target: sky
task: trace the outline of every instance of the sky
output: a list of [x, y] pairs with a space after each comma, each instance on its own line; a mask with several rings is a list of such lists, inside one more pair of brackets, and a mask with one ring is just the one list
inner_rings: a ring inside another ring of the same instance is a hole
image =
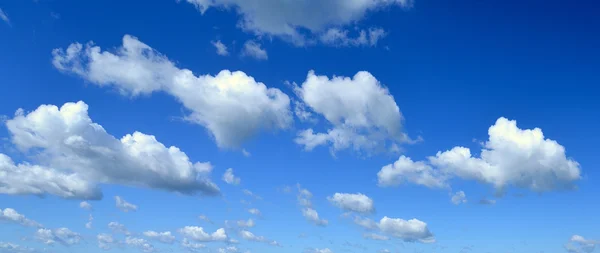
[[29, 252], [101, 252], [330, 253], [349, 252], [524, 253], [597, 252], [600, 242], [600, 173], [597, 169], [600, 115], [598, 95], [600, 60], [600, 5], [591, 1], [499, 1], [359, 0], [355, 1], [211, 0], [102, 1], [6, 0], [0, 4], [0, 253]]

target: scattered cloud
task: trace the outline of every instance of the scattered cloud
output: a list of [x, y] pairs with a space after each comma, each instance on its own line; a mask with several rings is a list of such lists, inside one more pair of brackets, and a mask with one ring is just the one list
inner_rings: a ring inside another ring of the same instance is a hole
[[492, 205], [496, 204], [496, 200], [484, 198], [482, 198], [479, 202], [479, 204], [484, 205]]
[[86, 228], [88, 229], [92, 229], [92, 223], [94, 219], [92, 215], [93, 214], [89, 214], [88, 222], [85, 225]]
[[379, 28], [371, 28], [367, 30], [361, 30], [358, 32], [358, 36], [354, 37], [349, 36], [349, 30], [337, 28], [331, 28], [319, 36], [320, 41], [324, 44], [339, 47], [371, 46], [376, 46], [379, 41], [387, 35], [387, 34], [383, 29]]
[[383, 167], [378, 173], [378, 184], [383, 187], [397, 186], [405, 182], [421, 185], [431, 188], [447, 188], [448, 186], [445, 175], [424, 162], [419, 161], [415, 162], [408, 157], [402, 155], [397, 161], [392, 164], [389, 164]]
[[379, 229], [383, 232], [392, 236], [403, 240], [408, 242], [417, 241], [425, 243], [432, 243], [436, 241], [432, 233], [430, 232], [426, 223], [416, 219], [405, 220], [397, 218], [390, 218], [386, 216], [380, 220], [379, 225]]
[[299, 183], [297, 186], [298, 190], [298, 194], [297, 197], [299, 205], [302, 206], [302, 214], [305, 218], [305, 219], [318, 226], [328, 226], [328, 220], [320, 218], [318, 212], [312, 208], [312, 204], [311, 199], [313, 195], [310, 191], [301, 187]]
[[234, 173], [233, 175], [233, 170], [234, 169], [230, 168], [226, 170], [222, 177], [222, 180], [228, 184], [234, 185], [238, 185], [239, 184], [241, 180], [239, 177], [235, 177]]
[[333, 251], [328, 248], [321, 248], [323, 249], [315, 248], [311, 248], [313, 249], [309, 249], [305, 250], [305, 253], [333, 253]]
[[374, 233], [366, 233], [368, 234], [363, 234], [363, 238], [365, 238], [373, 240], [385, 241], [390, 239], [389, 237], [382, 235], [381, 235]]
[[13, 253], [30, 253], [37, 252], [35, 249], [11, 243], [4, 242], [0, 241], [0, 252]]
[[156, 250], [152, 244], [151, 244], [146, 240], [145, 239], [128, 236], [125, 240], [125, 244], [129, 246], [135, 247], [143, 252], [155, 252]]
[[5, 208], [4, 210], [0, 209], [0, 221], [15, 223], [23, 226], [34, 227], [41, 227], [42, 225], [37, 222], [27, 218], [23, 215], [19, 213], [14, 209], [10, 208]]
[[126, 201], [122, 198], [119, 196], [115, 196], [116, 207], [120, 210], [124, 212], [137, 211], [138, 208], [137, 205], [132, 204]]
[[451, 200], [453, 204], [457, 205], [467, 203], [467, 201], [466, 194], [463, 192], [465, 191], [459, 191], [452, 195]]
[[184, 105], [192, 113], [185, 118], [191, 122], [204, 126], [214, 138], [219, 148], [239, 148], [246, 141], [260, 132], [287, 129], [293, 122], [289, 97], [279, 89], [271, 88], [240, 71], [233, 72], [224, 70], [215, 75], [205, 75], [195, 76], [191, 70], [177, 68], [173, 62], [136, 38], [126, 34], [123, 39], [123, 45], [114, 53], [104, 51], [90, 43], [84, 46], [78, 43], [73, 43], [66, 49], [53, 49], [53, 65], [60, 71], [75, 74], [96, 85], [113, 87], [125, 95], [133, 96], [161, 91], [171, 95]]
[[190, 242], [187, 238], [184, 238], [181, 242], [181, 247], [182, 247], [187, 250], [193, 252], [198, 252], [205, 249], [206, 247], [207, 246], [203, 244]]
[[261, 216], [262, 215], [260, 211], [261, 210], [255, 209], [257, 208], [253, 208], [248, 210], [249, 213], [257, 216]]
[[87, 201], [83, 201], [79, 203], [80, 208], [81, 208], [89, 211], [93, 209], [92, 205], [88, 202]]
[[45, 244], [52, 245], [56, 243], [59, 243], [65, 246], [69, 246], [71, 245], [78, 244], [82, 239], [81, 235], [72, 231], [67, 228], [60, 228], [53, 230], [43, 228], [39, 228], [35, 233], [35, 239]]
[[202, 227], [194, 226], [186, 226], [186, 227], [179, 229], [179, 233], [183, 235], [186, 238], [197, 241], [201, 242], [220, 241], [227, 241], [228, 237], [225, 231], [225, 229], [221, 228], [217, 229], [216, 231], [211, 234], [207, 234]]
[[591, 240], [587, 239], [582, 236], [578, 235], [573, 235], [570, 239], [568, 243], [564, 246], [567, 251], [571, 253], [589, 253], [593, 252], [597, 245], [600, 245], [600, 240]]
[[217, 54], [222, 56], [226, 56], [229, 55], [228, 49], [226, 45], [224, 44], [219, 40], [215, 41], [212, 41], [211, 43], [216, 49]]
[[124, 225], [117, 222], [109, 222], [108, 226], [111, 231], [113, 231], [113, 233], [121, 233], [126, 235], [130, 235], [131, 234], [128, 230]]
[[355, 194], [345, 193], [336, 193], [332, 196], [328, 197], [328, 200], [334, 205], [346, 211], [351, 211], [366, 214], [371, 213], [375, 211], [373, 200], [367, 196], [363, 194], [359, 193]]
[[175, 236], [172, 235], [170, 231], [161, 232], [151, 231], [147, 231], [143, 232], [143, 235], [151, 239], [159, 241], [163, 243], [171, 244], [174, 243], [175, 239]]
[[99, 234], [98, 234], [96, 238], [98, 243], [98, 247], [104, 250], [109, 250], [114, 247], [113, 246], [117, 244], [117, 240], [114, 239], [112, 235], [103, 233]]
[[244, 43], [242, 51], [242, 56], [254, 58], [258, 60], [266, 60], [268, 59], [268, 55], [266, 50], [262, 48], [261, 49], [261, 44], [255, 41], [248, 41]]
[[262, 200], [262, 197], [258, 195], [247, 189], [243, 189], [242, 192], [243, 192], [245, 196], [246, 195], [258, 200]]
[[251, 232], [246, 230], [242, 230], [241, 232], [240, 230], [240, 236], [244, 239], [250, 241], [262, 242], [267, 243], [274, 246], [279, 246], [279, 244], [275, 241], [270, 240], [262, 236], [257, 236]]
[[10, 26], [11, 24], [11, 22], [7, 14], [0, 8], [0, 19], [2, 20]]

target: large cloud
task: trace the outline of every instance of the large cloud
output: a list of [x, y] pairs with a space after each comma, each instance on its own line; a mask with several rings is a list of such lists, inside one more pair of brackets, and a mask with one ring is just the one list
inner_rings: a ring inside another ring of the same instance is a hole
[[178, 68], [167, 58], [134, 37], [125, 34], [123, 44], [116, 52], [102, 51], [101, 48], [90, 43], [84, 46], [78, 43], [71, 44], [66, 50], [60, 49], [53, 50], [53, 63], [56, 68], [64, 72], [73, 73], [92, 83], [102, 86], [112, 86], [125, 95], [149, 94], [160, 91], [165, 92], [173, 96], [191, 111], [188, 120], [206, 127], [215, 139], [218, 146], [224, 148], [238, 148], [247, 140], [261, 131], [283, 129], [287, 128], [292, 122], [289, 97], [276, 88], [269, 88], [240, 71], [233, 72], [224, 70], [215, 75], [194, 75], [191, 70]]
[[[366, 13], [377, 11], [389, 6], [396, 6], [409, 7], [413, 4], [411, 0], [356, 0], [352, 1], [342, 0], [323, 1], [315, 0], [292, 1], [272, 0], [186, 0], [193, 4], [203, 13], [210, 8], [232, 8], [240, 15], [241, 19], [238, 26], [244, 30], [257, 35], [264, 35], [280, 37], [297, 45], [304, 45], [314, 43], [314, 37], [322, 36], [329, 33], [331, 29], [339, 30], [348, 25], [354, 24], [362, 20]], [[368, 45], [372, 35], [369, 33], [369, 38], [365, 38], [364, 45]], [[327, 45], [327, 41], [322, 41]]]
[[498, 192], [502, 192], [506, 187], [511, 185], [539, 192], [575, 188], [575, 182], [581, 178], [580, 165], [574, 160], [566, 156], [564, 147], [554, 140], [546, 139], [541, 129], [522, 129], [518, 128], [516, 121], [501, 117], [488, 130], [489, 140], [483, 144], [483, 148], [479, 157], [473, 156], [469, 148], [463, 147], [455, 147], [450, 150], [439, 152], [434, 156], [428, 157], [428, 162], [412, 162], [409, 158], [401, 157], [396, 163], [384, 166], [378, 174], [379, 184], [383, 186], [395, 185], [402, 181], [406, 181], [431, 187], [440, 187], [448, 184], [448, 180], [453, 177], [457, 177], [468, 180], [474, 180], [493, 185]]
[[359, 193], [355, 194], [345, 193], [336, 193], [332, 196], [328, 197], [328, 200], [334, 205], [344, 210], [367, 214], [371, 213], [375, 210], [373, 200], [367, 196], [363, 194]]
[[214, 195], [219, 194], [219, 188], [206, 177], [212, 168], [209, 163], [191, 162], [188, 156], [177, 147], [167, 147], [158, 141], [154, 136], [136, 132], [118, 139], [106, 132], [102, 126], [92, 121], [88, 114], [88, 105], [81, 101], [76, 103], [67, 103], [60, 107], [52, 105], [43, 105], [25, 115], [20, 109], [13, 119], [9, 119], [6, 123], [13, 143], [22, 151], [34, 153], [45, 166], [31, 165], [27, 163], [16, 165], [6, 156], [0, 153], [0, 192], [11, 194], [51, 194], [66, 198], [95, 199], [102, 198], [97, 185], [101, 183], [124, 185], [159, 189], [187, 194], [197, 194]]
[[295, 91], [305, 105], [313, 112], [323, 116], [332, 127], [324, 133], [317, 133], [311, 128], [301, 131], [296, 139], [297, 143], [303, 145], [307, 151], [321, 145], [331, 145], [333, 151], [350, 148], [359, 151], [388, 150], [397, 149], [398, 144], [406, 142], [413, 142], [403, 130], [402, 125], [403, 117], [393, 97], [389, 92], [373, 75], [365, 71], [358, 72], [354, 77], [337, 77], [318, 76], [311, 70], [301, 87], [296, 85]]

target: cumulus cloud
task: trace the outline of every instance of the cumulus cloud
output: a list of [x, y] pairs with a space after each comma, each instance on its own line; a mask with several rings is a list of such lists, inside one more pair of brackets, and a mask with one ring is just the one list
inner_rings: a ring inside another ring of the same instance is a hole
[[117, 245], [117, 240], [114, 239], [112, 235], [103, 233], [99, 234], [98, 234], [96, 238], [98, 243], [98, 247], [104, 250], [110, 250], [116, 243]]
[[124, 234], [129, 235], [130, 233], [126, 227], [124, 225], [117, 222], [111, 222], [108, 224], [109, 230], [110, 228], [113, 232], [114, 233], [120, 233]]
[[3, 242], [0, 241], [0, 252], [13, 253], [21, 253], [32, 252], [36, 252], [36, 250], [32, 248], [27, 247], [18, 245], [13, 243]]
[[317, 76], [314, 71], [310, 71], [301, 86], [294, 84], [296, 93], [307, 107], [313, 112], [324, 117], [331, 127], [325, 132], [317, 133], [311, 128], [300, 131], [295, 142], [303, 146], [305, 150], [311, 150], [318, 146], [330, 144], [332, 152], [350, 148], [367, 153], [375, 151], [386, 151], [401, 143], [414, 142], [402, 130], [403, 115], [389, 91], [373, 75], [365, 71], [358, 72], [354, 77], [337, 77]]
[[34, 235], [35, 239], [45, 244], [52, 245], [56, 243], [59, 243], [66, 246], [77, 244], [81, 241], [82, 238], [81, 235], [72, 231], [67, 228], [59, 228], [54, 230], [41, 228], [36, 231]]
[[573, 235], [567, 244], [565, 244], [565, 248], [568, 252], [573, 253], [589, 253], [593, 252], [596, 247], [596, 245], [600, 245], [600, 240], [591, 240], [587, 239], [582, 236], [578, 235]]
[[209, 163], [191, 162], [188, 156], [177, 147], [167, 147], [158, 141], [155, 136], [135, 132], [118, 139], [106, 132], [102, 126], [92, 121], [88, 114], [88, 105], [80, 101], [76, 103], [67, 103], [60, 107], [52, 105], [42, 105], [26, 115], [19, 109], [14, 118], [6, 121], [12, 143], [23, 152], [34, 152], [37, 158], [48, 166], [34, 165], [23, 163], [17, 165], [8, 157], [0, 153], [0, 178], [0, 193], [13, 194], [32, 194], [39, 195], [50, 194], [65, 198], [100, 199], [102, 195], [98, 185], [102, 183], [152, 188], [189, 194], [219, 195], [219, 188], [206, 177], [212, 168]]
[[88, 229], [92, 229], [92, 223], [94, 219], [92, 215], [93, 214], [89, 214], [88, 222], [85, 225], [86, 228]]
[[216, 49], [217, 54], [222, 56], [226, 56], [229, 55], [228, 49], [226, 45], [224, 44], [219, 40], [215, 41], [212, 41], [211, 43]]
[[140, 238], [132, 237], [128, 236], [125, 240], [125, 244], [136, 248], [143, 252], [155, 252], [156, 250], [153, 245], [148, 242], [147, 240]]
[[268, 59], [268, 55], [266, 50], [261, 47], [261, 44], [255, 41], [248, 41], [244, 43], [242, 51], [242, 56], [254, 58], [258, 60], [266, 60]]
[[4, 210], [0, 209], [0, 221], [15, 223], [23, 226], [34, 227], [40, 227], [43, 226], [39, 223], [33, 220], [27, 218], [23, 215], [19, 213], [14, 209], [10, 208], [5, 208]]
[[89, 42], [86, 46], [75, 42], [66, 49], [53, 49], [53, 65], [60, 71], [75, 74], [96, 85], [113, 87], [125, 95], [139, 95], [162, 91], [174, 97], [186, 107], [191, 113], [185, 117], [189, 121], [204, 126], [215, 140], [220, 148], [239, 148], [246, 141], [260, 132], [287, 129], [293, 121], [289, 97], [278, 89], [271, 88], [240, 71], [232, 72], [226, 69], [214, 76], [209, 74], [197, 76], [190, 70], [178, 68], [173, 62], [136, 38], [126, 34], [123, 39], [123, 45], [114, 52], [105, 51]]
[[250, 241], [262, 242], [267, 243], [274, 246], [278, 246], [279, 244], [276, 242], [268, 239], [262, 236], [258, 236], [249, 231], [245, 230], [241, 230], [243, 231], [240, 231], [240, 236], [244, 239]]
[[159, 241], [164, 243], [171, 244], [175, 241], [175, 236], [172, 235], [170, 231], [161, 232], [151, 231], [146, 231], [142, 233], [144, 234], [143, 235], [151, 239]]
[[229, 184], [236, 185], [238, 185], [239, 184], [241, 180], [239, 177], [235, 177], [234, 173], [233, 175], [233, 170], [234, 169], [230, 168], [226, 170], [222, 177], [222, 180]]
[[236, 222], [236, 223], [238, 227], [247, 228], [251, 228], [255, 226], [256, 225], [254, 221], [255, 220], [249, 219], [247, 220], [240, 220]]
[[367, 196], [363, 194], [359, 193], [355, 194], [345, 193], [336, 193], [332, 196], [328, 197], [328, 200], [334, 205], [342, 209], [347, 211], [351, 211], [366, 214], [371, 213], [375, 210], [373, 200]]
[[138, 206], [128, 202], [119, 196], [115, 196], [116, 207], [120, 210], [124, 212], [137, 211], [138, 207], [136, 207]]
[[315, 44], [315, 38], [327, 34], [326, 30], [331, 27], [338, 29], [357, 23], [368, 13], [378, 11], [387, 7], [396, 6], [407, 8], [412, 6], [412, 0], [366, 0], [352, 1], [338, 0], [325, 2], [316, 0], [300, 1], [261, 0], [256, 1], [234, 0], [186, 0], [195, 5], [203, 13], [211, 8], [220, 9], [234, 9], [240, 17], [238, 26], [243, 30], [259, 36], [265, 35], [277, 37], [299, 46]]
[[465, 191], [459, 191], [452, 195], [451, 200], [453, 204], [457, 205], [462, 204], [467, 202], [466, 195], [464, 192]]
[[187, 238], [184, 238], [181, 242], [181, 247], [191, 252], [198, 252], [206, 248], [206, 245], [203, 244], [190, 242]]
[[297, 184], [298, 193], [297, 197], [298, 203], [302, 208], [301, 210], [302, 214], [305, 218], [307, 220], [316, 225], [321, 226], [328, 226], [328, 220], [320, 218], [318, 213], [312, 206], [311, 199], [313, 195], [310, 191], [306, 189], [301, 187], [300, 184]]
[[579, 163], [566, 156], [565, 148], [556, 141], [546, 138], [540, 128], [520, 129], [515, 121], [501, 117], [488, 130], [489, 140], [483, 144], [479, 157], [472, 155], [470, 149], [465, 147], [455, 147], [446, 151], [440, 151], [434, 156], [428, 157], [428, 161], [413, 162], [410, 158], [402, 156], [396, 163], [384, 166], [378, 174], [378, 178], [380, 186], [392, 186], [404, 181], [411, 182], [433, 188], [447, 185], [449, 179], [456, 177], [466, 180], [474, 180], [492, 185], [500, 194], [508, 185], [540, 192], [555, 190], [566, 190], [575, 188], [575, 182], [581, 178], [581, 171]]
[[202, 227], [192, 226], [186, 226], [186, 227], [179, 229], [179, 233], [180, 233], [186, 238], [197, 241], [201, 242], [220, 241], [227, 241], [228, 237], [225, 231], [225, 229], [221, 228], [217, 229], [213, 234], [206, 233]]
[[86, 201], [82, 201], [84, 202], [80, 202], [79, 207], [80, 205], [80, 208], [87, 210], [88, 210], [88, 211], [93, 209], [92, 205], [88, 202]]
[[379, 229], [383, 232], [392, 236], [403, 240], [408, 242], [417, 241], [425, 243], [431, 243], [436, 241], [432, 233], [430, 232], [426, 223], [416, 219], [405, 220], [397, 218], [390, 218], [386, 216], [380, 220], [378, 225]]

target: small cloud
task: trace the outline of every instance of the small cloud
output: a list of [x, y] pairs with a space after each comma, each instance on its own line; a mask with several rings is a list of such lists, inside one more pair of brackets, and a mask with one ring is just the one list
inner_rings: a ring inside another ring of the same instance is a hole
[[217, 51], [216, 51], [218, 55], [225, 56], [229, 55], [228, 47], [219, 40], [216, 41], [211, 41], [211, 44], [215, 47]]
[[467, 202], [466, 195], [463, 191], [459, 191], [455, 193], [451, 198], [452, 203], [456, 205], [462, 204]]
[[135, 211], [137, 211], [138, 207], [137, 206], [126, 201], [119, 196], [115, 196], [116, 206], [118, 209], [124, 212]]
[[245, 149], [242, 149], [242, 154], [246, 157], [250, 157], [251, 155], [252, 154]]
[[0, 19], [1, 19], [5, 22], [10, 26], [11, 24], [10, 20], [7, 14], [0, 8]]
[[261, 60], [266, 60], [268, 59], [268, 55], [266, 50], [262, 48], [260, 43], [253, 41], [247, 41], [244, 45], [242, 51], [242, 56], [256, 58], [254, 59]]
[[492, 205], [496, 204], [496, 200], [484, 198], [479, 201], [479, 204], [484, 205]]
[[233, 170], [234, 169], [230, 168], [226, 170], [222, 177], [222, 180], [228, 184], [235, 185], [236, 185], [240, 184], [241, 180], [240, 178], [235, 176], [233, 173]]

